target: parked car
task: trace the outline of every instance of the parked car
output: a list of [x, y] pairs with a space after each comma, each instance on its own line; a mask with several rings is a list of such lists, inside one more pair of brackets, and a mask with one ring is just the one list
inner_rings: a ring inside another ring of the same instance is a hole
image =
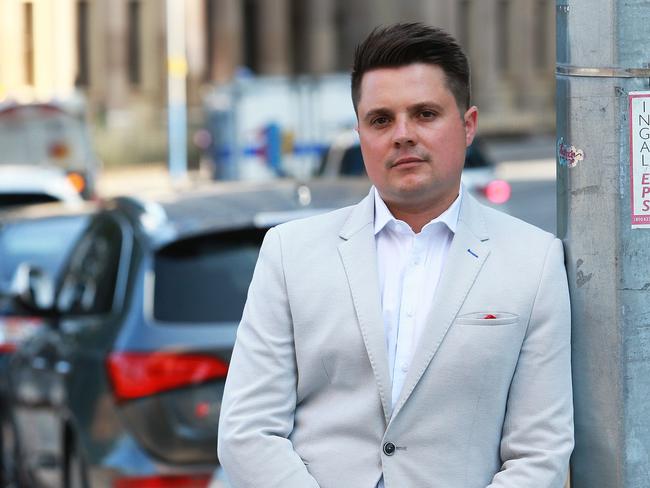
[[[495, 164], [487, 157], [481, 138], [476, 138], [467, 151], [464, 168], [462, 174], [462, 181], [465, 187], [482, 202], [501, 209], [507, 212], [507, 203], [512, 192], [508, 182], [495, 178]], [[326, 178], [337, 178], [342, 176], [367, 177], [360, 146], [358, 135], [355, 131], [346, 131], [339, 135], [325, 153], [318, 172], [319, 176]]]
[[22, 263], [29, 263], [38, 267], [54, 278], [58, 277], [67, 255], [75, 241], [89, 221], [90, 214], [98, 208], [94, 204], [77, 202], [77, 204], [50, 203], [37, 205], [28, 205], [20, 207], [0, 210], [0, 316], [7, 315], [11, 310], [7, 308], [11, 304], [5, 299], [10, 291], [13, 281], [17, 279], [16, 274]]
[[[0, 105], [0, 168], [4, 168], [1, 179], [3, 183], [0, 187], [0, 203], [5, 199], [11, 198], [21, 203], [49, 201], [53, 199], [63, 199], [58, 195], [69, 191], [54, 188], [63, 188], [63, 181], [77, 194], [87, 199], [95, 197], [97, 174], [101, 163], [92, 146], [89, 130], [82, 116], [58, 103], [30, 103], [26, 104], [8, 103]], [[28, 171], [23, 176], [21, 169]], [[18, 175], [12, 179], [12, 173]], [[37, 198], [41, 193], [44, 198]]]
[[53, 167], [47, 167], [12, 165], [0, 165], [0, 208], [51, 202], [62, 202], [72, 204], [78, 204], [83, 200], [67, 177], [65, 172], [59, 168]]
[[53, 317], [53, 324], [38, 331], [16, 351], [10, 366], [9, 379], [12, 393], [10, 417], [16, 429], [17, 477], [28, 486], [76, 488], [206, 487], [217, 464], [216, 451], [217, 426], [223, 388], [237, 328], [261, 242], [268, 227], [287, 220], [358, 202], [368, 191], [370, 183], [362, 180], [343, 182], [320, 181], [304, 185], [283, 181], [260, 184], [215, 184], [206, 189], [147, 201], [135, 198], [118, 198], [103, 204], [77, 242], [55, 288], [54, 305], [49, 310], [35, 305], [49, 300], [38, 296], [48, 275], [30, 267], [32, 279], [22, 291], [22, 303]]
[[33, 315], [33, 311], [15, 307], [13, 302], [9, 300], [12, 286], [20, 286], [20, 281], [26, 280], [24, 263], [32, 263], [54, 277], [58, 276], [69, 252], [88, 221], [92, 209], [90, 205], [72, 206], [60, 204], [29, 205], [24, 208], [0, 211], [0, 424], [3, 428], [0, 437], [0, 449], [2, 453], [0, 468], [0, 486], [10, 486], [9, 482], [15, 477], [13, 472], [14, 458], [15, 433], [12, 425], [6, 417], [8, 388], [7, 379], [9, 362], [17, 347], [44, 326], [46, 318]]

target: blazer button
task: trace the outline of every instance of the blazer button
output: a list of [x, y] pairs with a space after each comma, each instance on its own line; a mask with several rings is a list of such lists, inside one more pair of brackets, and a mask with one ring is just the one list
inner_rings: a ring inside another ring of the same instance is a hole
[[383, 446], [383, 451], [387, 456], [391, 456], [395, 453], [396, 447], [392, 442], [385, 442]]

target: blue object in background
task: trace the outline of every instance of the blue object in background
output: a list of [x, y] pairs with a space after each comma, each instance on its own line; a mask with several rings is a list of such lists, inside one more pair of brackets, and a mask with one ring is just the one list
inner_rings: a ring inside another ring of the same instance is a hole
[[278, 175], [282, 175], [282, 170], [281, 166], [282, 160], [282, 132], [279, 124], [272, 122], [264, 127], [265, 147], [265, 158], [269, 167]]

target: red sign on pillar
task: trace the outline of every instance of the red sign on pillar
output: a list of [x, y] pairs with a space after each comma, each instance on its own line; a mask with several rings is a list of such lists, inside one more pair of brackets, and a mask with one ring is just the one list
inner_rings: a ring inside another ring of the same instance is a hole
[[631, 213], [631, 222], [632, 228], [650, 228], [650, 91], [643, 92], [629, 92], [630, 157]]

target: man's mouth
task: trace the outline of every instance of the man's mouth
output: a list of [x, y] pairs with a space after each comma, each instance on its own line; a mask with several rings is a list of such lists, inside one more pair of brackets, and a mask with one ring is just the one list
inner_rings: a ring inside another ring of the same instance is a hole
[[424, 159], [419, 157], [413, 156], [406, 156], [398, 159], [394, 161], [393, 162], [390, 166], [392, 167], [396, 167], [409, 164], [412, 163], [421, 163], [427, 161]]

